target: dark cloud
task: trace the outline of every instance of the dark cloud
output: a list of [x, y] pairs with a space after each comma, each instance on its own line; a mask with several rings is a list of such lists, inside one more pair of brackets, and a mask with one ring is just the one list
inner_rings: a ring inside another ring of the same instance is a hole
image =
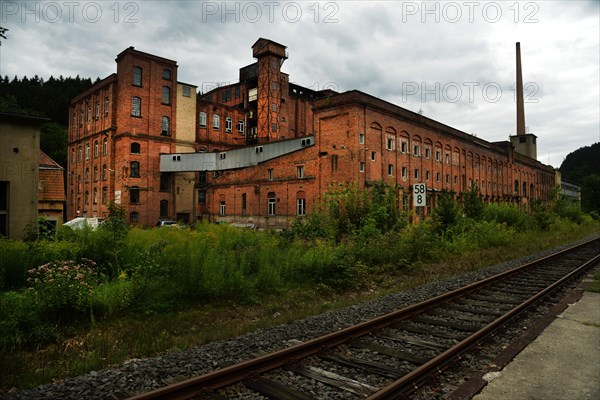
[[[344, 90], [358, 89], [414, 111], [422, 109], [426, 116], [489, 140], [506, 140], [514, 131], [515, 41], [522, 44], [524, 81], [537, 84], [536, 103], [526, 103], [526, 123], [538, 136], [540, 159], [558, 165], [568, 152], [599, 140], [599, 52], [598, 3], [594, 1], [560, 2], [518, 2], [518, 16], [512, 2], [477, 2], [477, 8], [470, 10], [462, 2], [352, 1], [320, 2], [281, 1], [273, 3], [255, 2], [189, 1], [79, 2], [71, 15], [63, 2], [3, 2], [0, 25], [10, 29], [0, 48], [0, 75], [19, 75], [104, 77], [115, 71], [115, 56], [129, 46], [179, 61], [179, 80], [202, 87], [217, 82], [230, 82], [237, 79], [239, 68], [254, 62], [250, 47], [260, 37], [266, 37], [288, 46], [289, 58], [282, 67], [293, 82], [317, 89], [329, 85]], [[482, 88], [497, 84], [502, 93], [499, 99], [486, 98]], [[60, 5], [63, 15], [57, 21], [49, 3]], [[422, 90], [437, 87], [439, 94], [422, 96]], [[417, 85], [419, 92], [409, 95], [411, 85]], [[496, 9], [494, 4], [500, 4], [500, 14], [494, 19]], [[463, 91], [456, 100], [456, 86]], [[94, 14], [99, 5], [101, 16]]]

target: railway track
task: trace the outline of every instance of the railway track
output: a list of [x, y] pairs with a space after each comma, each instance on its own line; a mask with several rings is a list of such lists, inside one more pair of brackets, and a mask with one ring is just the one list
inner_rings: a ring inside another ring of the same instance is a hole
[[149, 392], [136, 395], [131, 399], [315, 399], [328, 398], [351, 399], [398, 399], [412, 392], [430, 376], [442, 371], [455, 359], [550, 294], [581, 276], [600, 261], [600, 239], [595, 239], [491, 277], [394, 312], [288, 348]]

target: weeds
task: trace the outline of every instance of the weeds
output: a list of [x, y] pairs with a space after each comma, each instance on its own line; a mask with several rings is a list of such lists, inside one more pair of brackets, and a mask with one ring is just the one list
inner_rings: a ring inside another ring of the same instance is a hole
[[[188, 338], [190, 333], [172, 331], [181, 314], [192, 315], [196, 310], [217, 307], [221, 312], [231, 307], [265, 310], [271, 323], [282, 322], [271, 316], [283, 314], [288, 307], [319, 312], [330, 308], [340, 298], [358, 298], [360, 293], [387, 288], [403, 288], [507, 259], [506, 248], [515, 257], [573, 240], [599, 231], [599, 222], [563, 203], [533, 204], [531, 216], [509, 204], [482, 204], [475, 189], [465, 199], [465, 208], [456, 202], [452, 193], [441, 194], [431, 219], [419, 225], [408, 225], [409, 214], [398, 211], [398, 188], [381, 184], [364, 193], [352, 186], [337, 188], [315, 213], [296, 220], [289, 230], [280, 234], [239, 229], [225, 225], [199, 224], [192, 229], [126, 229], [120, 210], [114, 206], [109, 223], [95, 231], [88, 228], [77, 231], [60, 229], [56, 240], [41, 239], [27, 243], [0, 239], [0, 348], [24, 374], [28, 363], [18, 356], [37, 346], [68, 346], [73, 361], [66, 361], [59, 351], [48, 360], [55, 372], [32, 375], [26, 385], [48, 380], [57, 375], [64, 376], [61, 365], [69, 364], [68, 373], [78, 373], [134, 356], [138, 357], [199, 343]], [[253, 327], [250, 323], [239, 329], [209, 318], [206, 326], [188, 326], [189, 330], [203, 331], [203, 341], [221, 337], [217, 331], [225, 328], [232, 335]], [[107, 339], [99, 339], [101, 329], [108, 329]], [[117, 329], [125, 330], [134, 339], [127, 339]], [[26, 290], [28, 270], [31, 288]], [[3, 376], [0, 386], [7, 384]]]

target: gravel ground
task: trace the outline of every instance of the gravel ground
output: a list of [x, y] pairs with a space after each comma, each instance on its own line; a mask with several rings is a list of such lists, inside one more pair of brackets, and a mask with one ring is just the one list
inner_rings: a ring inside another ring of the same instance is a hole
[[259, 330], [233, 339], [215, 342], [200, 347], [147, 359], [133, 359], [116, 368], [94, 371], [84, 375], [20, 392], [0, 394], [0, 399], [99, 399], [122, 398], [211, 371], [221, 365], [240, 362], [256, 354], [271, 352], [286, 347], [299, 340], [304, 341], [395, 310], [509, 269], [523, 263], [549, 254], [563, 247], [559, 247], [515, 260], [440, 281], [427, 284], [415, 289], [386, 296], [376, 300], [325, 313], [287, 324]]

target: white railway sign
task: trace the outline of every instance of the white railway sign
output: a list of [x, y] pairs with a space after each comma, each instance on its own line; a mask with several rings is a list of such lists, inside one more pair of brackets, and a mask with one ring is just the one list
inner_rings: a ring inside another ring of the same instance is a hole
[[413, 185], [413, 203], [415, 207], [425, 207], [426, 205], [426, 184], [424, 183], [418, 183]]

